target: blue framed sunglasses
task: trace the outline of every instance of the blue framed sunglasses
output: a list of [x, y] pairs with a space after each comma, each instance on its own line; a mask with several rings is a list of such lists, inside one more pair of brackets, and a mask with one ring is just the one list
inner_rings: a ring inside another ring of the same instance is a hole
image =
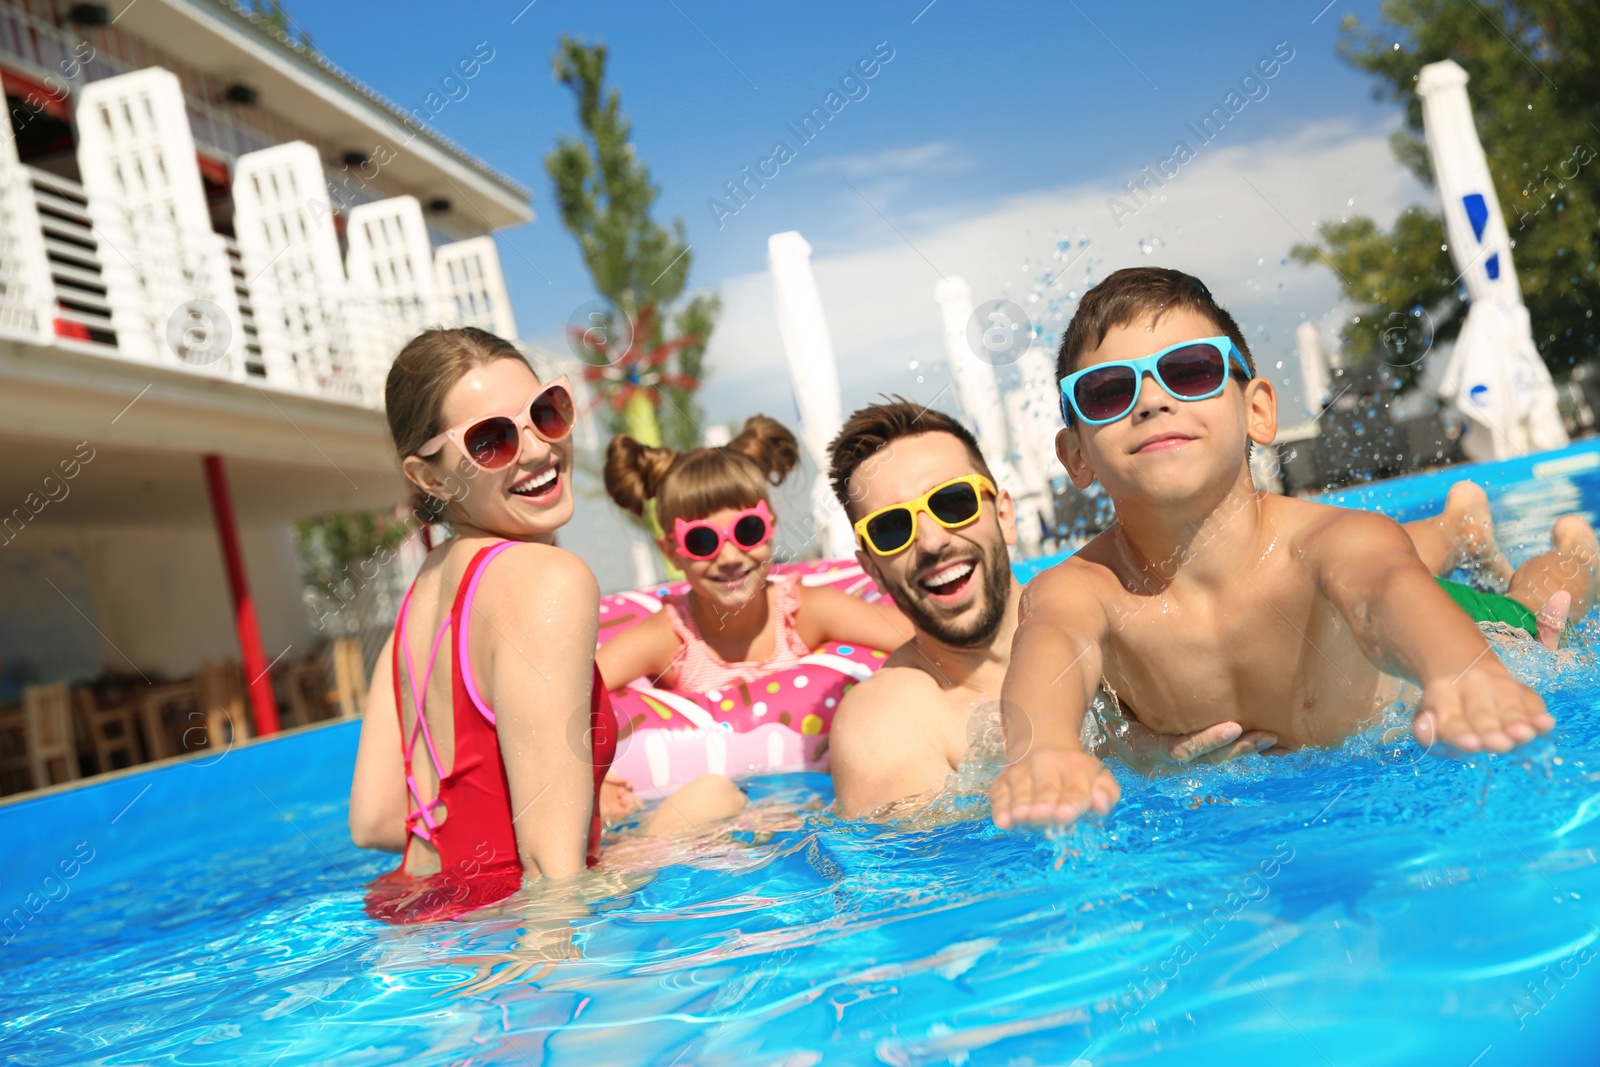
[[1136, 404], [1143, 378], [1147, 372], [1170, 396], [1187, 402], [1213, 398], [1223, 391], [1231, 371], [1230, 357], [1247, 382], [1252, 375], [1241, 352], [1230, 338], [1223, 336], [1181, 342], [1137, 360], [1100, 363], [1060, 379], [1063, 420], [1071, 426], [1073, 413], [1087, 425], [1103, 426], [1127, 417]]

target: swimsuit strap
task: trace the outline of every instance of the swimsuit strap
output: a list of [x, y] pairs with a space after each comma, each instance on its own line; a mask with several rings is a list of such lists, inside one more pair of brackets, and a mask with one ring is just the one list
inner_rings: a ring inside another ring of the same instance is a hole
[[[408, 834], [431, 840], [430, 830], [438, 828], [431, 812], [442, 802], [438, 797], [430, 801], [424, 799], [413, 772], [414, 751], [419, 733], [426, 738], [429, 755], [438, 777], [442, 780], [443, 771], [429, 731], [416, 685], [413, 665], [407, 640], [407, 626], [414, 584], [406, 593], [397, 618], [393, 652], [393, 680], [398, 718], [402, 737], [407, 735], [402, 699], [401, 664], [404, 663], [406, 679], [410, 683], [415, 719], [409, 732], [409, 741], [402, 750], [406, 785], [417, 807], [407, 813], [405, 822]], [[432, 659], [430, 655], [429, 672], [431, 676]], [[437, 638], [433, 647], [436, 654], [438, 642]]]
[[475, 684], [471, 666], [469, 637], [472, 607], [479, 583], [489, 563], [503, 551], [522, 542], [506, 540], [479, 551], [470, 564], [458, 591], [453, 616], [458, 619], [456, 655], [467, 695], [476, 709], [492, 727], [496, 722], [495, 715], [483, 700]]

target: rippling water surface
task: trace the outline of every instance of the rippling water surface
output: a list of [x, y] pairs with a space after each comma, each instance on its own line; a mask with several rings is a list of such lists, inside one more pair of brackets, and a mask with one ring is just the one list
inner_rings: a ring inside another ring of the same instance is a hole
[[[917, 831], [838, 822], [821, 810], [832, 797], [826, 776], [792, 775], [752, 781], [753, 807], [737, 827], [668, 860], [638, 842], [611, 851], [601, 900], [576, 921], [582, 958], [471, 997], [447, 992], [519, 938], [515, 919], [392, 930], [363, 917], [360, 886], [394, 860], [352, 848], [343, 821], [355, 730], [347, 724], [0, 809], [5, 851], [0, 903], [13, 918], [0, 934], [0, 1054], [7, 1064], [880, 1064], [1252, 1063], [1497, 1065], [1600, 1063], [1600, 762], [1600, 671], [1591, 624], [1567, 653], [1508, 652], [1507, 662], [1545, 695], [1560, 723], [1553, 739], [1509, 755], [1450, 762], [1422, 754], [1404, 730], [1378, 728], [1334, 751], [1247, 760], [1155, 782], [1119, 771], [1124, 800], [1110, 817], [1061, 836], [995, 831], [980, 800], [953, 801], [952, 821]], [[1500, 529], [1516, 560], [1533, 552], [1555, 514], [1600, 506], [1600, 469], [1529, 477], [1526, 463], [1490, 485]], [[1369, 488], [1348, 501], [1410, 518], [1441, 498], [1450, 479], [1435, 477]]]

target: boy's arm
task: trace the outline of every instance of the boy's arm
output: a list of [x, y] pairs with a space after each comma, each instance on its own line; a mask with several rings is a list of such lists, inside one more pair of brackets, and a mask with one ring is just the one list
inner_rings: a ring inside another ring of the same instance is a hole
[[1119, 786], [1101, 761], [1083, 752], [1079, 737], [1083, 717], [1102, 675], [1102, 644], [1110, 631], [1105, 607], [1093, 594], [1085, 575], [1070, 563], [1036, 578], [1024, 591], [1001, 698], [1006, 740], [1006, 766], [989, 789], [994, 822], [1001, 829], [1024, 823], [1071, 823], [1087, 811], [1107, 813], [1120, 796]]
[[1425, 747], [1439, 740], [1468, 753], [1484, 748], [1502, 753], [1555, 725], [1538, 694], [1515, 680], [1495, 656], [1481, 631], [1440, 587], [1421, 562], [1403, 528], [1383, 516], [1352, 512], [1336, 517], [1308, 542], [1308, 560], [1315, 568], [1323, 591], [1347, 620], [1363, 653], [1380, 670], [1423, 686], [1422, 706], [1414, 721], [1414, 734]]

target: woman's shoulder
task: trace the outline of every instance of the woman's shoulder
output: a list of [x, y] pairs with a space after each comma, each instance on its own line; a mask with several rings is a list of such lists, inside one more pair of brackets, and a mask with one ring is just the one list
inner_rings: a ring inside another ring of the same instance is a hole
[[479, 595], [493, 602], [522, 604], [542, 610], [550, 606], [582, 607], [593, 613], [597, 609], [599, 594], [598, 582], [587, 564], [571, 551], [556, 546], [533, 542], [510, 542], [509, 546], [498, 552], [481, 581]]

